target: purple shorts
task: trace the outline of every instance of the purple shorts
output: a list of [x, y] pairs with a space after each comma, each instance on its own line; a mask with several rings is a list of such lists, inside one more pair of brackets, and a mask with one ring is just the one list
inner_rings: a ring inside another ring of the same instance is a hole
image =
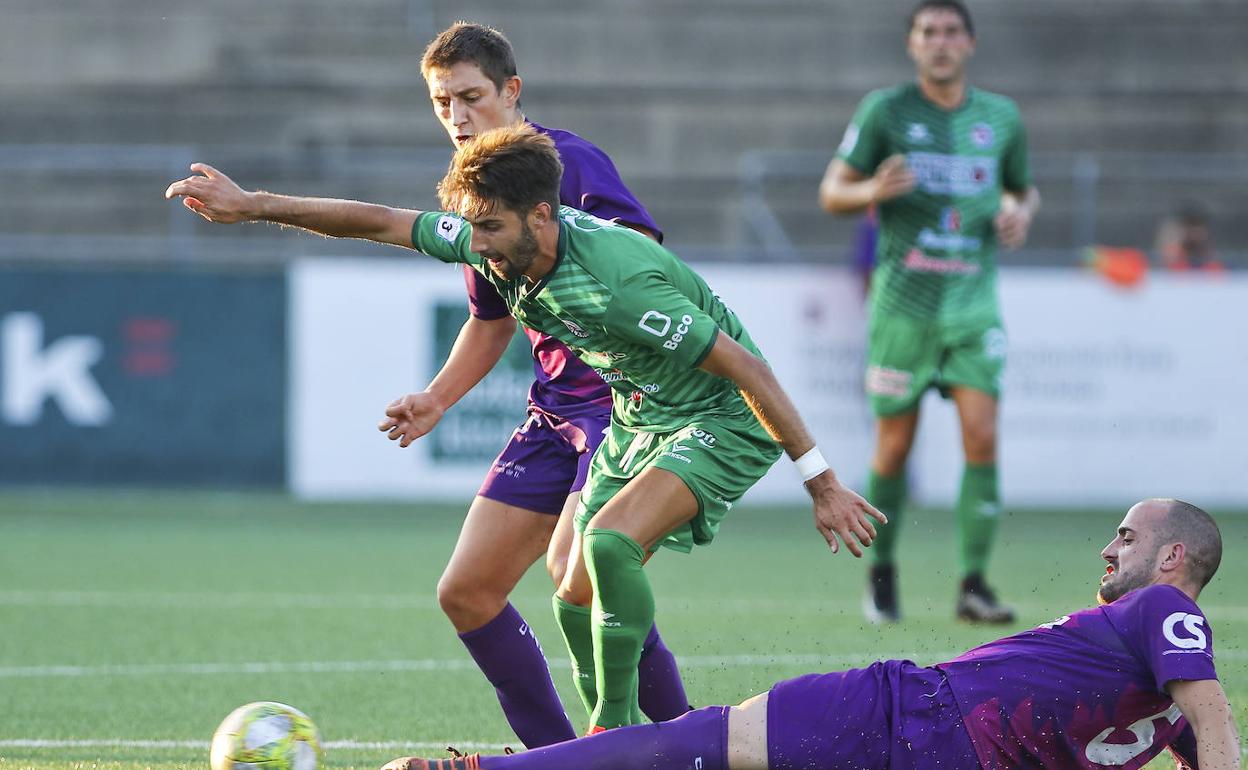
[[867, 668], [827, 674], [812, 674], [776, 683], [769, 693], [767, 718], [769, 766], [775, 770], [976, 770], [980, 766], [952, 692], [942, 672], [906, 661], [894, 660], [874, 663]]
[[487, 474], [477, 495], [506, 504], [551, 515], [560, 515], [570, 493], [581, 490], [584, 485], [593, 454], [602, 441], [609, 422], [609, 413], [600, 418], [586, 417], [566, 421], [540, 410], [531, 409], [527, 420], [516, 429]]

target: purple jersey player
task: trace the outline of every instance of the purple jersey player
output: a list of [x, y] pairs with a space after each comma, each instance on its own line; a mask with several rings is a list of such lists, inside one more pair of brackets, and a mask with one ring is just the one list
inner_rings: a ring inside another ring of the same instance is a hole
[[668, 723], [622, 728], [569, 743], [510, 756], [395, 760], [382, 770], [688, 770], [871, 770], [1029, 770], [1140, 768], [1168, 748], [1181, 768], [1205, 770], [1240, 767], [1241, 755], [1232, 712], [1214, 668], [1211, 630], [1195, 600], [1221, 562], [1221, 536], [1211, 516], [1193, 505], [1172, 499], [1149, 499], [1132, 506], [1102, 555], [1109, 564], [1097, 595], [1102, 606], [1075, 612], [1021, 633], [976, 648], [951, 661], [926, 668], [896, 659], [845, 672], [809, 675], [785, 681], [737, 706], [700, 709]]
[[[551, 579], [561, 587], [574, 541], [572, 518], [593, 454], [604, 435], [611, 411], [610, 388], [556, 338], [524, 329], [531, 342], [536, 377], [529, 394], [527, 414], [493, 464], [469, 510], [458, 543], [438, 585], [439, 602], [474, 659], [495, 687], [505, 715], [521, 741], [530, 748], [576, 737], [557, 696], [541, 650], [524, 620], [507, 599], [522, 574], [544, 553]], [[510, 43], [499, 31], [460, 21], [431, 41], [421, 62], [436, 115], [457, 147], [483, 131], [527, 120], [520, 110], [521, 84]], [[496, 364], [514, 334], [515, 322], [497, 291], [475, 271], [465, 268], [470, 315], [446, 364], [424, 392], [409, 395], [393, 404], [387, 415], [422, 421], [426, 431]], [[659, 240], [662, 233], [645, 208], [626, 187], [606, 153], [574, 133], [532, 125], [553, 139], [564, 164], [560, 202], [617, 221]], [[674, 718], [690, 709], [674, 659], [652, 627], [639, 666], [640, 708], [654, 721]], [[593, 594], [579, 596], [562, 587], [556, 607], [587, 612]], [[420, 434], [403, 437], [404, 447]]]

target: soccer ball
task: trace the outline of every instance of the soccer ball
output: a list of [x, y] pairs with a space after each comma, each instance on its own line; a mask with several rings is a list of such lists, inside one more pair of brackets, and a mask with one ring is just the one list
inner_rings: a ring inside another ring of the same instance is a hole
[[319, 732], [309, 717], [297, 709], [277, 702], [256, 702], [241, 706], [229, 714], [217, 729], [211, 742], [210, 761], [212, 770], [316, 770], [322, 755]]

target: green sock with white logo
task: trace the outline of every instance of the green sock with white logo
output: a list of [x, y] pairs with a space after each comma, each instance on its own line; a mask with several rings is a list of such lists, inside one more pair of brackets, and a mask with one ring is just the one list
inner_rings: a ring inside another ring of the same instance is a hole
[[985, 572], [1000, 517], [997, 467], [994, 463], [985, 465], [967, 464], [964, 470], [956, 512], [959, 537], [959, 555], [963, 575], [981, 574]]
[[591, 714], [597, 703], [597, 696], [593, 638], [591, 628], [591, 609], [568, 603], [555, 594], [552, 603], [556, 620], [560, 628], [570, 655], [574, 683], [583, 702], [587, 714]]
[[598, 704], [591, 717], [591, 724], [608, 729], [636, 723], [640, 712], [638, 706], [638, 666], [643, 646], [653, 624], [655, 604], [651, 587], [643, 569], [645, 553], [641, 545], [623, 533], [611, 530], [595, 529], [584, 532], [583, 551], [594, 590], [592, 625]]
[[877, 537], [873, 542], [870, 551], [876, 565], [894, 565], [896, 546], [902, 519], [902, 513], [907, 495], [907, 480], [904, 472], [894, 477], [882, 476], [870, 470], [865, 490], [865, 497], [871, 504], [887, 516], [889, 520], [888, 524], [883, 525], [876, 523]]

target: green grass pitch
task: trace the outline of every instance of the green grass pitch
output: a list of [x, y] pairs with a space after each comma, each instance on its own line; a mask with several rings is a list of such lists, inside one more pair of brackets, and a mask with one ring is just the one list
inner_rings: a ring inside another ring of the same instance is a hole
[[[90, 768], [105, 770], [205, 768], [212, 729], [232, 708], [254, 699], [286, 701], [313, 716], [329, 745], [326, 766], [368, 768], [407, 753], [438, 755], [447, 743], [489, 751], [514, 742], [493, 696], [436, 606], [434, 587], [458, 529], [463, 506], [304, 504], [276, 494], [0, 491], [0, 770]], [[955, 575], [951, 515], [946, 511], [915, 511], [908, 517], [901, 547], [904, 623], [887, 629], [865, 626], [859, 613], [864, 568], [845, 552], [832, 556], [815, 531], [808, 509], [753, 507], [734, 511], [715, 545], [688, 556], [662, 551], [647, 568], [656, 589], [659, 627], [681, 662], [694, 704], [736, 703], [781, 678], [902, 656], [930, 664], [1004, 632], [998, 629], [970, 627], [952, 621]], [[1004, 521], [991, 575], [1001, 594], [1021, 611], [1017, 631], [1089, 604], [1104, 566], [1098, 555], [1124, 511], [1013, 511]], [[1248, 725], [1248, 592], [1248, 515], [1215, 510], [1224, 533], [1227, 558], [1201, 601], [1214, 628], [1219, 670], [1243, 728]], [[585, 722], [549, 610], [550, 586], [540, 566], [531, 571], [513, 597], [551, 656], [557, 683], [576, 724]]]

